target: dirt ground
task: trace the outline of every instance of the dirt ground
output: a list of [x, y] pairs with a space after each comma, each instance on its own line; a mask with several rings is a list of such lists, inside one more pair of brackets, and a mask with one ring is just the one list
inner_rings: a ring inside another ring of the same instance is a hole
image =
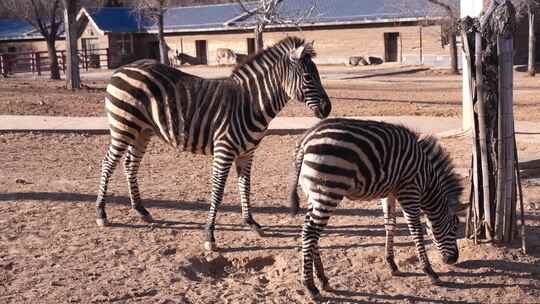
[[[177, 153], [156, 140], [152, 141], [140, 172], [142, 194], [147, 207], [157, 221], [151, 225], [143, 222], [130, 211], [125, 178], [118, 169], [110, 185], [111, 197], [107, 209], [113, 227], [97, 228], [94, 219], [94, 203], [99, 177], [99, 168], [108, 140], [108, 136], [79, 134], [48, 134], [15, 133], [0, 135], [2, 167], [0, 171], [0, 303], [304, 303], [309, 302], [299, 281], [301, 264], [299, 246], [302, 217], [289, 218], [286, 207], [286, 177], [296, 136], [267, 136], [256, 153], [252, 189], [255, 218], [266, 228], [266, 237], [259, 237], [242, 225], [234, 172], [230, 177], [218, 218], [216, 237], [221, 250], [219, 254], [203, 254], [203, 231], [208, 205], [211, 166], [209, 157]], [[396, 260], [405, 277], [391, 277], [384, 263], [384, 228], [382, 214], [377, 202], [344, 202], [332, 218], [321, 242], [323, 260], [334, 291], [324, 293], [329, 303], [372, 303], [376, 302], [415, 303], [538, 303], [540, 295], [540, 186], [529, 179], [525, 184], [529, 255], [522, 254], [517, 243], [511, 248], [474, 244], [467, 240], [460, 240], [460, 261], [454, 266], [443, 265], [433, 245], [427, 247], [434, 268], [446, 284], [442, 287], [432, 286], [422, 273], [403, 218], [399, 216], [396, 243]], [[442, 140], [453, 156], [460, 172], [466, 174], [469, 161], [469, 138], [450, 138]], [[521, 153], [532, 153], [540, 150], [540, 145], [519, 144]]]
[[[301, 216], [294, 218], [287, 216], [286, 181], [296, 136], [267, 136], [256, 154], [252, 184], [252, 195], [255, 217], [265, 228], [265, 237], [259, 237], [242, 225], [234, 171], [230, 176], [218, 218], [216, 236], [220, 252], [216, 254], [203, 253], [203, 229], [208, 208], [211, 166], [209, 157], [178, 153], [156, 140], [152, 141], [140, 172], [142, 196], [156, 223], [145, 224], [130, 211], [125, 178], [120, 169], [116, 172], [109, 188], [111, 195], [107, 210], [113, 226], [101, 229], [95, 225], [94, 202], [99, 180], [100, 163], [108, 142], [108, 136], [83, 134], [10, 133], [0, 135], [0, 296], [0, 303], [309, 303], [299, 280], [301, 272], [300, 243]], [[529, 251], [527, 255], [518, 250], [519, 240], [511, 248], [488, 245], [474, 245], [470, 240], [460, 240], [460, 262], [454, 266], [445, 266], [440, 260], [435, 248], [428, 242], [428, 249], [434, 269], [446, 283], [443, 287], [433, 287], [422, 273], [403, 218], [398, 218], [396, 261], [406, 276], [392, 278], [384, 263], [384, 228], [382, 214], [377, 202], [343, 202], [321, 240], [322, 255], [333, 290], [323, 294], [330, 303], [365, 303], [382, 302], [411, 303], [538, 303], [540, 295], [540, 185], [537, 172], [532, 172], [524, 182]], [[325, 80], [324, 84], [333, 102], [333, 116], [402, 115], [461, 116], [461, 78], [436, 71], [426, 71], [418, 73], [344, 80]], [[102, 116], [105, 81], [85, 81], [86, 88], [76, 92], [63, 90], [63, 83], [40, 79], [0, 79], [0, 114], [83, 116]], [[536, 121], [540, 118], [539, 86], [536, 79], [515, 73], [516, 119]], [[455, 159], [459, 171], [465, 178], [470, 160], [470, 138], [460, 137], [441, 140]], [[289, 116], [307, 116], [312, 115], [302, 104], [291, 102], [280, 115]], [[520, 154], [537, 155], [540, 144], [519, 143]]]
[[[332, 100], [333, 106], [332, 116], [365, 116], [410, 115], [449, 116], [458, 117], [462, 115], [461, 104], [462, 97], [461, 88], [462, 81], [460, 75], [449, 75], [440, 70], [429, 70], [416, 73], [398, 75], [357, 78], [352, 73], [348, 80], [324, 80], [323, 84]], [[106, 81], [92, 80], [85, 81], [85, 89], [75, 92], [64, 90], [64, 81], [52, 81], [45, 79], [0, 79], [0, 114], [72, 116], [104, 116], [103, 103]], [[540, 121], [540, 88], [537, 78], [527, 77], [525, 72], [515, 72], [515, 117], [519, 120]], [[291, 101], [279, 115], [284, 116], [311, 116], [312, 114], [302, 103]], [[346, 72], [351, 73], [350, 68]]]

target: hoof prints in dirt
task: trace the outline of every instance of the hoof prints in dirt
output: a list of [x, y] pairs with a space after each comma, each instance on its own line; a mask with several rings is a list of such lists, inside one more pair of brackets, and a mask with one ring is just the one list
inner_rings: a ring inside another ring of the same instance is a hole
[[225, 277], [236, 272], [243, 272], [260, 271], [265, 267], [273, 265], [275, 262], [274, 258], [269, 256], [265, 257], [260, 257], [250, 258], [246, 257], [242, 258], [229, 259], [221, 255], [210, 259], [202, 257], [192, 257], [188, 259], [188, 265], [180, 267], [180, 272], [182, 272], [184, 276], [193, 281], [200, 281], [204, 278], [212, 278], [217, 279]]

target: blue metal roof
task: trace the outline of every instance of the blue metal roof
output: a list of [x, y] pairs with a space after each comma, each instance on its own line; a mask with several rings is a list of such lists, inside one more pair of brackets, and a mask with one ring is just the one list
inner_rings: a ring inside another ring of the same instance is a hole
[[139, 32], [141, 28], [148, 25], [147, 21], [141, 18], [139, 14], [133, 12], [131, 8], [115, 7], [105, 7], [101, 8], [86, 9], [88, 13], [101, 31], [108, 32], [128, 33], [135, 32]]
[[[322, 1], [318, 1], [311, 15], [302, 19], [302, 24], [320, 24], [361, 23], [386, 22], [393, 20], [402, 20], [418, 18], [427, 16], [434, 17], [443, 16], [442, 12], [433, 7], [427, 0], [327, 0]], [[296, 20], [301, 17], [313, 6], [313, 0], [289, 0], [283, 1], [279, 10], [282, 17]], [[254, 16], [252, 16], [236, 23], [239, 25], [247, 25], [254, 24], [256, 20]]]
[[[428, 15], [432, 17], [444, 16], [443, 12], [434, 8], [427, 0], [319, 0], [316, 7], [310, 16], [302, 20], [302, 25], [347, 24], [355, 24], [405, 20], [424, 17]], [[165, 31], [171, 32], [180, 31], [189, 31], [226, 30], [238, 28], [252, 27], [256, 20], [255, 16], [246, 15], [242, 8], [236, 3], [225, 4], [170, 8], [165, 15]], [[280, 16], [286, 19], [297, 19], [308, 9], [312, 6], [313, 0], [283, 0], [280, 9]], [[251, 2], [246, 5], [248, 9], [254, 8], [257, 2]], [[157, 26], [153, 25], [145, 28], [153, 32], [157, 30]], [[459, 0], [454, 0], [455, 4], [459, 6]]]
[[[0, 19], [0, 39], [4, 40], [11, 39], [15, 39], [23, 37], [36, 36], [34, 30], [33, 26], [26, 21], [22, 20], [14, 19]], [[41, 37], [39, 32], [37, 37]]]
[[[317, 0], [318, 5], [311, 15], [302, 21], [302, 25], [349, 24], [355, 24], [396, 21], [425, 17], [430, 6], [427, 0]], [[169, 8], [164, 17], [165, 32], [226, 30], [241, 28], [252, 27], [256, 21], [254, 16], [246, 15], [242, 8], [236, 3]], [[156, 23], [140, 17], [129, 8], [106, 7], [98, 9], [86, 9], [88, 14], [101, 31], [123, 33], [148, 31], [157, 32]], [[31, 24], [20, 20], [5, 19], [0, 21], [0, 39], [36, 38], [41, 36], [36, 31], [32, 32]], [[313, 4], [312, 0], [284, 0], [280, 8], [281, 16], [285, 18], [295, 19]], [[444, 16], [443, 12], [430, 9], [430, 17]], [[247, 9], [255, 8], [256, 2], [247, 3]], [[460, 0], [454, 0], [457, 8]]]
[[[230, 3], [228, 4], [208, 5], [202, 6], [180, 7], [176, 7], [168, 9], [164, 18], [164, 29], [168, 31], [176, 29], [197, 29], [222, 28], [224, 27], [224, 23], [243, 14], [244, 12], [238, 3]], [[149, 28], [151, 30], [157, 30], [155, 25]]]

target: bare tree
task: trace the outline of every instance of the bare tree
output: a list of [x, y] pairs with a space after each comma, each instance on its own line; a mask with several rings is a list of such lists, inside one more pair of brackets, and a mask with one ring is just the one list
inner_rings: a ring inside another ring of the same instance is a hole
[[62, 13], [60, 0], [2, 0], [0, 3], [0, 8], [10, 12], [12, 16], [20, 18], [25, 20], [32, 25], [35, 29], [39, 31], [46, 41], [48, 50], [49, 64], [51, 75], [51, 79], [60, 79], [60, 72], [55, 43], [59, 34], [59, 29], [62, 22]]
[[443, 10], [446, 16], [442, 24], [443, 30], [443, 36], [448, 44], [449, 48], [450, 56], [450, 69], [453, 74], [458, 74], [459, 72], [458, 68], [457, 47], [456, 36], [459, 31], [459, 24], [460, 20], [459, 7], [457, 1], [453, 0], [428, 0], [428, 2], [438, 8]]
[[297, 26], [304, 20], [312, 15], [316, 8], [318, 3], [318, 0], [312, 0], [311, 6], [302, 8], [298, 11], [294, 12], [285, 12], [282, 10], [282, 6], [287, 0], [259, 0], [255, 2], [248, 2], [244, 0], [237, 0], [237, 3], [240, 5], [246, 16], [254, 16], [256, 20], [254, 32], [255, 38], [255, 44], [256, 50], [260, 50], [264, 48], [263, 37], [263, 32], [268, 25], [283, 24]]
[[528, 17], [529, 34], [528, 45], [528, 74], [531, 76], [535, 76], [536, 72], [536, 41], [535, 24], [535, 20], [536, 12], [540, 6], [540, 0], [514, 0], [512, 1], [515, 6], [518, 13], [518, 17]]
[[144, 16], [150, 18], [156, 22], [158, 27], [158, 35], [160, 54], [160, 62], [164, 64], [170, 65], [168, 54], [168, 48], [165, 41], [164, 36], [164, 16], [168, 6], [169, 6], [169, 0], [136, 0], [134, 4], [134, 8], [135, 12]]
[[450, 69], [453, 74], [459, 74], [458, 63], [458, 57], [456, 37], [459, 33], [460, 15], [460, 0], [425, 0], [427, 1], [426, 5], [419, 6], [417, 1], [402, 1], [384, 0], [384, 5], [390, 7], [399, 12], [408, 12], [412, 15], [419, 15], [424, 17], [425, 19], [424, 23], [429, 25], [436, 21], [440, 23], [441, 27], [442, 45], [449, 45]]
[[76, 17], [78, 10], [78, 0], [63, 0], [64, 10], [64, 25], [66, 36], [67, 65], [66, 77], [67, 85], [68, 89], [79, 89], [81, 86], [79, 66], [79, 61], [77, 49], [77, 36], [79, 29], [76, 21]]

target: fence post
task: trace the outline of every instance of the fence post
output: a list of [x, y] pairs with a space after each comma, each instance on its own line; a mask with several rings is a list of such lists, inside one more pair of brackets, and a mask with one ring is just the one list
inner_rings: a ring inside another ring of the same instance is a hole
[[5, 77], [7, 77], [7, 74], [5, 64], [6, 66], [5, 59], [5, 55], [1, 54], [0, 55], [0, 74], [4, 76]]
[[104, 49], [106, 50], [106, 57], [107, 69], [110, 69], [111, 67], [110, 59], [110, 55], [109, 48]]
[[65, 75], [66, 69], [66, 56], [64, 52], [65, 51], [61, 51], [62, 65], [62, 69]]
[[41, 76], [41, 57], [40, 52], [36, 52], [34, 53], [35, 59], [35, 64], [38, 76]]

